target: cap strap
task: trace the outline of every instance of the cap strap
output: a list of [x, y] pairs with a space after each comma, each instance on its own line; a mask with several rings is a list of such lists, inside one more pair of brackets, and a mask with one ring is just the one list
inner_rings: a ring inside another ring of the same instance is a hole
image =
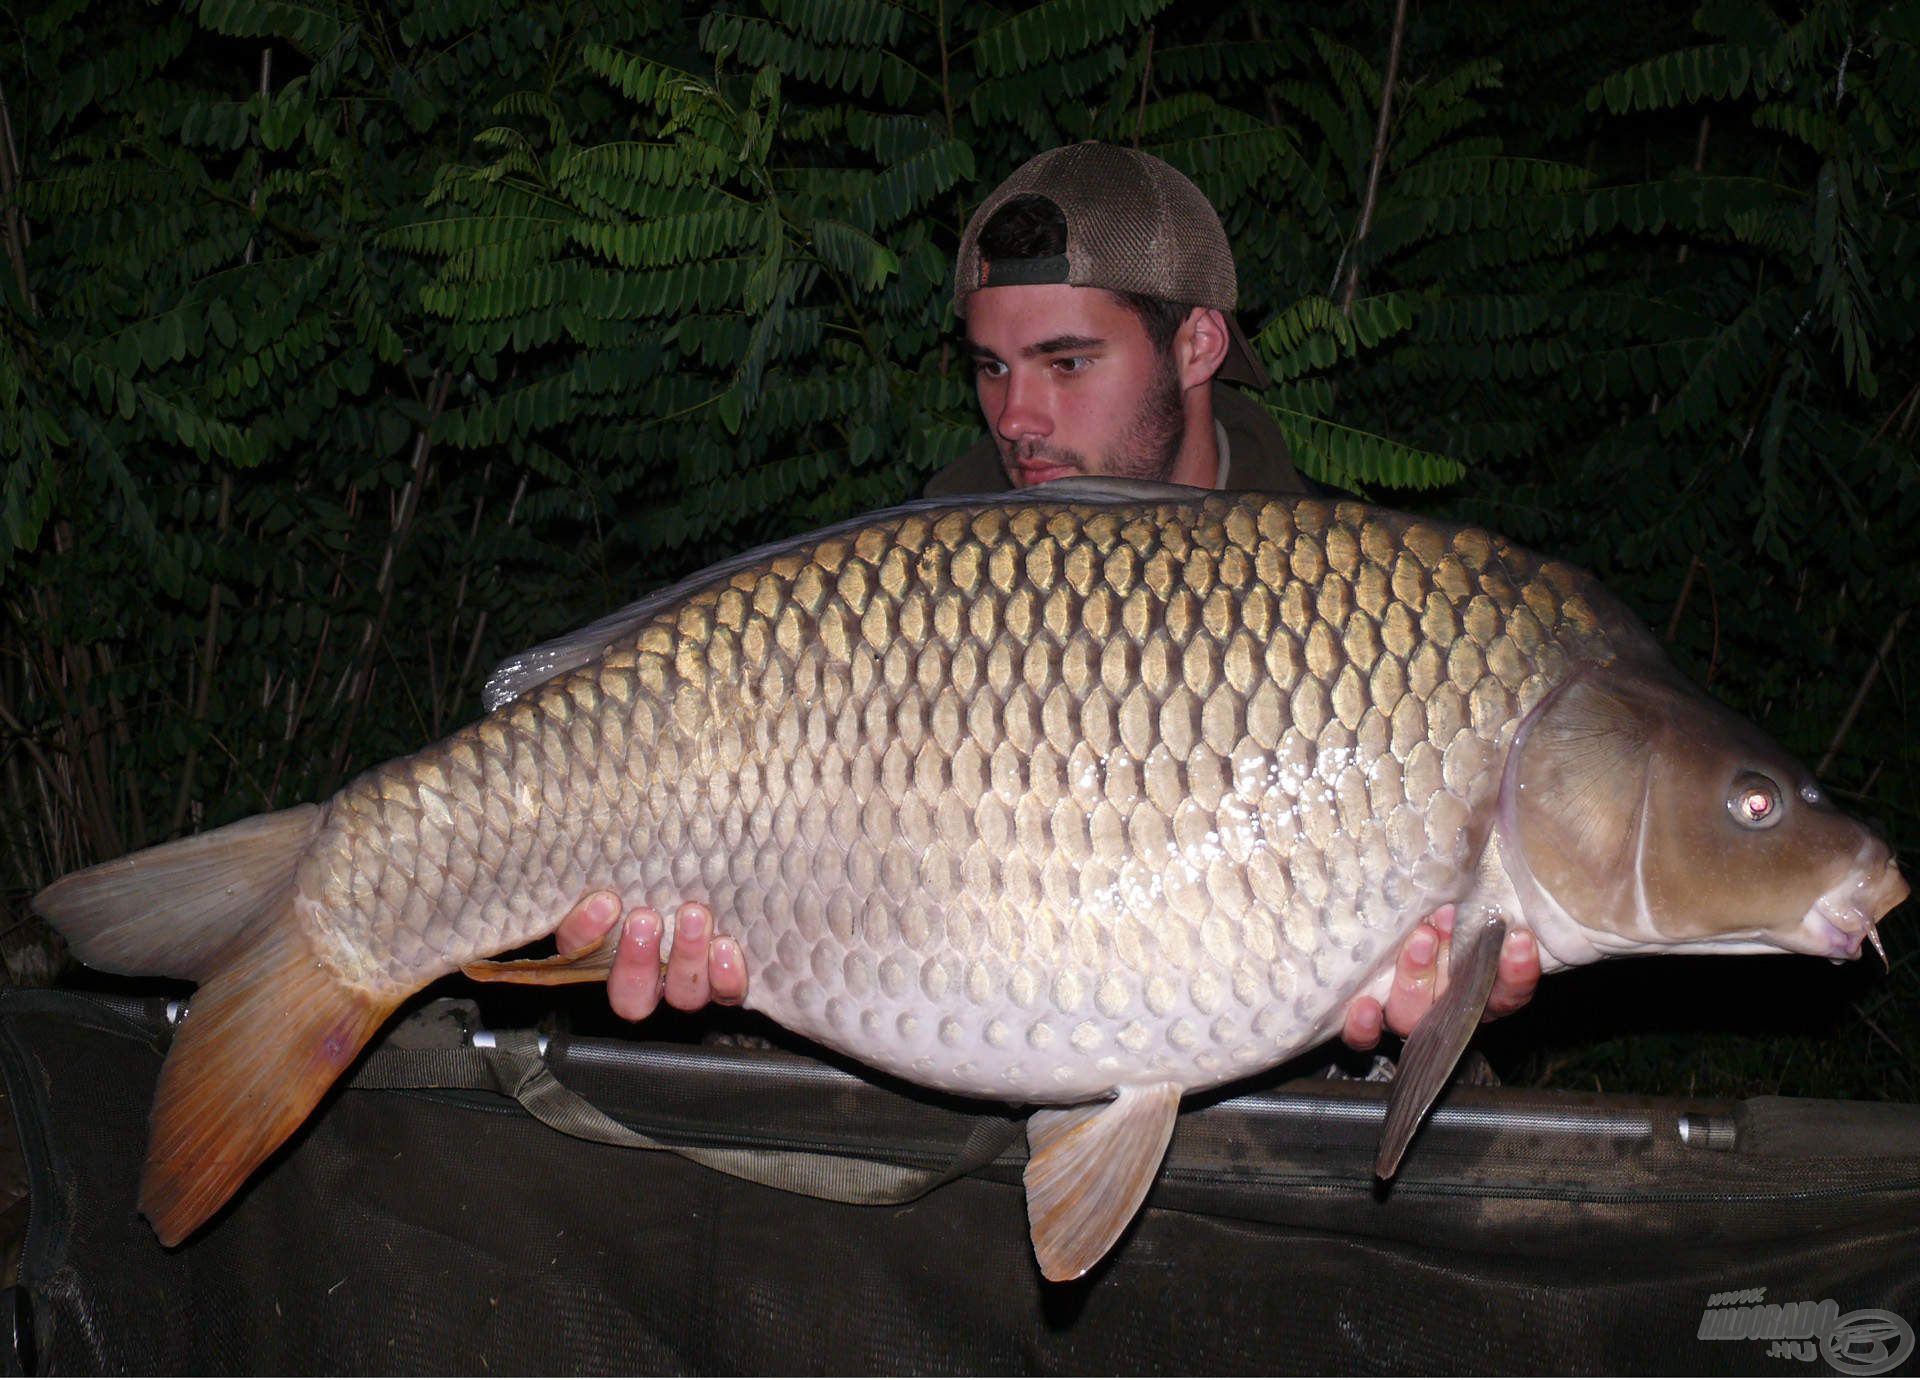
[[983, 254], [980, 258], [978, 287], [1064, 283], [1068, 281], [1069, 270], [1068, 259], [1064, 254], [1033, 258], [997, 258], [990, 260]]

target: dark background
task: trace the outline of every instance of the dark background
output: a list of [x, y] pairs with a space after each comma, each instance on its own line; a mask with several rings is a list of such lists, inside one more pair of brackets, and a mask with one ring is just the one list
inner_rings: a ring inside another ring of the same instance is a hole
[[[44, 982], [61, 959], [25, 902], [54, 875], [146, 843], [333, 791], [348, 775], [469, 721], [492, 662], [736, 550], [904, 497], [980, 432], [947, 301], [952, 254], [968, 207], [1031, 152], [1084, 136], [1142, 145], [1187, 170], [1220, 208], [1241, 267], [1241, 316], [1276, 378], [1266, 400], [1308, 472], [1387, 504], [1472, 519], [1594, 569], [1711, 689], [1788, 744], [1910, 856], [1920, 831], [1909, 720], [1920, 362], [1912, 337], [1920, 255], [1920, 6], [1655, 3], [1166, 5], [1149, 0], [1051, 0], [1033, 7], [923, 0], [789, 0], [690, 6], [203, 2], [11, 6], [0, 39], [0, 872], [9, 976]], [[1486, 1042], [1507, 1080], [1642, 1091], [1916, 1098], [1920, 986], [1906, 914], [1887, 927], [1894, 972], [1793, 960], [1651, 961], [1564, 976]]]

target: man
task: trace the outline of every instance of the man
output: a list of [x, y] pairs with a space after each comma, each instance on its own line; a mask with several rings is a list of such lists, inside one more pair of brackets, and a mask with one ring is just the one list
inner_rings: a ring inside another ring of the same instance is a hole
[[[1219, 218], [1198, 188], [1163, 160], [1132, 150], [1085, 142], [1042, 154], [1022, 166], [974, 212], [959, 247], [954, 295], [989, 436], [933, 478], [925, 493], [940, 496], [1019, 488], [1071, 475], [1108, 475], [1210, 487], [1306, 493], [1276, 425], [1259, 405], [1221, 380], [1266, 386], [1268, 380], [1234, 319], [1237, 274]], [[707, 907], [688, 903], [677, 912], [674, 948], [662, 974], [660, 915], [645, 906], [629, 913], [608, 988], [615, 1012], [636, 1021], [651, 1013], [662, 998], [679, 1009], [743, 1000], [748, 980], [737, 943], [715, 936]], [[1386, 1026], [1405, 1035], [1429, 1007], [1442, 976], [1453, 908], [1444, 907], [1403, 941], [1388, 1001], [1359, 997], [1349, 1005], [1342, 1038], [1355, 1049], [1371, 1049]], [[1504, 1014], [1526, 1003], [1541, 973], [1537, 946], [1524, 930], [1508, 936], [1488, 1014]], [[619, 918], [619, 897], [600, 891], [583, 898], [555, 936], [563, 952], [591, 945]]]

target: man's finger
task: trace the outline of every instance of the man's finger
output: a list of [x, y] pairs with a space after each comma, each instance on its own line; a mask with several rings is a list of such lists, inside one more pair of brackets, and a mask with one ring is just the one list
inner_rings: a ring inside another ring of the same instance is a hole
[[708, 967], [709, 982], [712, 1000], [722, 1005], [738, 1005], [744, 1001], [748, 982], [743, 955], [736, 940], [728, 937], [716, 937], [712, 942]]
[[1431, 1006], [1440, 981], [1439, 977], [1447, 946], [1431, 925], [1423, 923], [1410, 932], [1397, 957], [1393, 983], [1384, 1006], [1384, 1018], [1387, 1026], [1401, 1036], [1408, 1035]]
[[696, 902], [682, 904], [676, 914], [674, 941], [669, 957], [665, 981], [665, 998], [669, 1005], [684, 1011], [696, 1010], [708, 1003], [710, 996], [708, 965], [712, 918], [706, 906]]
[[656, 1009], [661, 995], [660, 955], [662, 924], [659, 914], [650, 907], [639, 907], [628, 914], [608, 983], [608, 1001], [616, 1014], [630, 1021], [643, 1020]]
[[597, 890], [585, 895], [574, 905], [555, 932], [556, 951], [564, 955], [591, 946], [603, 936], [620, 915], [620, 897], [612, 891]]
[[1529, 931], [1519, 930], [1509, 934], [1504, 942], [1494, 987], [1486, 1009], [1486, 1019], [1513, 1013], [1529, 1002], [1541, 977], [1541, 963], [1538, 945]]
[[1342, 1033], [1342, 1041], [1355, 1051], [1364, 1052], [1376, 1047], [1381, 1037], [1384, 1024], [1384, 1013], [1379, 1001], [1369, 996], [1361, 996], [1353, 999], [1348, 1006]]

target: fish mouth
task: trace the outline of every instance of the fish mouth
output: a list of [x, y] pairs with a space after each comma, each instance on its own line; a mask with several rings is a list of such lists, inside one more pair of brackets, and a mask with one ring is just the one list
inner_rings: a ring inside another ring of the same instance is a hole
[[1890, 963], [1877, 929], [1877, 922], [1908, 897], [1911, 891], [1894, 859], [1878, 846], [1871, 848], [1877, 856], [1859, 859], [1842, 882], [1817, 899], [1804, 918], [1803, 924], [1815, 937], [1815, 953], [1835, 959], [1860, 958], [1865, 943], [1870, 943], [1890, 972]]

